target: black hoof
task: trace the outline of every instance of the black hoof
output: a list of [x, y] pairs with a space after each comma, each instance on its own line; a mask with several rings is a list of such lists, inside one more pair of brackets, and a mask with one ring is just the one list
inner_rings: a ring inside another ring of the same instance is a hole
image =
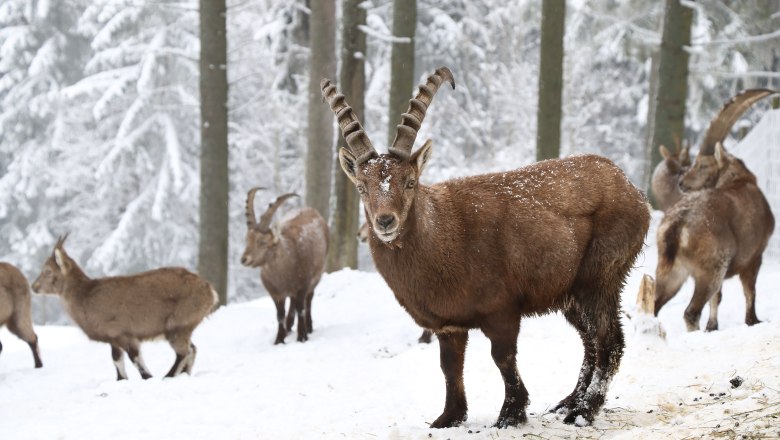
[[527, 423], [527, 417], [524, 411], [523, 413], [510, 416], [499, 416], [498, 421], [492, 426], [500, 429], [511, 427], [515, 427], [519, 425]]
[[571, 411], [567, 414], [563, 421], [566, 424], [572, 424], [577, 426], [582, 427], [591, 425], [593, 421], [593, 415], [591, 411], [585, 409], [579, 408]]
[[461, 414], [450, 414], [446, 412], [441, 415], [432, 423], [431, 422], [430, 428], [438, 429], [445, 428], [449, 428], [458, 426], [463, 423], [467, 419], [467, 415], [465, 412]]

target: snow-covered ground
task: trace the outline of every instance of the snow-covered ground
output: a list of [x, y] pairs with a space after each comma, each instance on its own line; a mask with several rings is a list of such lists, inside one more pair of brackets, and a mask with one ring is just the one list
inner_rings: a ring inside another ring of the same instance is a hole
[[[758, 279], [757, 314], [764, 322], [751, 328], [744, 325], [744, 300], [738, 280], [727, 281], [719, 318], [721, 331], [687, 333], [681, 316], [693, 290], [690, 282], [662, 311], [659, 318], [668, 335], [665, 340], [635, 332], [633, 320], [624, 318], [627, 345], [622, 365], [609, 391], [608, 400], [592, 427], [571, 427], [546, 410], [570, 392], [576, 380], [583, 351], [577, 334], [558, 314], [524, 320], [518, 345], [519, 369], [531, 396], [528, 425], [502, 431], [492, 428], [503, 400], [503, 384], [489, 353], [489, 342], [479, 331], [472, 332], [466, 358], [465, 381], [470, 410], [467, 422], [461, 427], [434, 431], [427, 428], [444, 406], [444, 380], [439, 368], [437, 343], [422, 345], [415, 342], [420, 333], [377, 273], [345, 270], [325, 276], [314, 297], [313, 314], [315, 331], [307, 344], [296, 343], [293, 333], [282, 346], [272, 346], [276, 328], [274, 307], [268, 297], [219, 309], [200, 326], [193, 337], [199, 349], [193, 376], [162, 379], [174, 358], [165, 342], [149, 342], [142, 347], [146, 362], [157, 377], [143, 382], [128, 361], [130, 380], [117, 383], [108, 345], [88, 341], [76, 327], [37, 326], [45, 368], [35, 371], [28, 346], [3, 329], [0, 336], [5, 349], [0, 357], [0, 439], [302, 439], [321, 438], [376, 439], [620, 438], [629, 439], [674, 438], [779, 438], [780, 430], [780, 263], [767, 261]], [[640, 257], [623, 296], [625, 311], [632, 315], [641, 274], [655, 272], [656, 248], [651, 244]], [[729, 381], [739, 376], [744, 382], [734, 389]], [[652, 230], [647, 243], [655, 241]]]

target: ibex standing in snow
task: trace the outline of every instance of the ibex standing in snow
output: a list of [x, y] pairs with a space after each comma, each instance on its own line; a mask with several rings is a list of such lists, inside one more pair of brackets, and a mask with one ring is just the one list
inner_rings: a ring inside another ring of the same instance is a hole
[[659, 226], [657, 235], [658, 251], [658, 265], [656, 271], [656, 287], [655, 316], [679, 290], [689, 275], [696, 281], [693, 296], [683, 316], [689, 331], [698, 330], [702, 308], [709, 300], [710, 314], [706, 329], [711, 331], [718, 329], [717, 310], [722, 296], [721, 287], [724, 279], [739, 275], [746, 301], [745, 323], [751, 325], [759, 322], [755, 310], [755, 287], [763, 252], [774, 229], [774, 219], [767, 201], [757, 185], [755, 176], [747, 169], [742, 161], [726, 152], [719, 142], [712, 156], [700, 154], [691, 168], [683, 177], [680, 183], [684, 190], [689, 191], [666, 215]]
[[437, 89], [445, 81], [455, 84], [450, 70], [441, 67], [425, 81], [403, 116], [388, 154], [378, 155], [346, 100], [327, 79], [321, 82], [322, 91], [336, 116], [350, 150], [339, 150], [340, 165], [359, 191], [372, 232], [369, 243], [376, 266], [399, 302], [420, 326], [433, 330], [439, 338], [441, 367], [447, 382], [444, 411], [430, 426], [436, 428], [457, 426], [468, 417], [463, 377], [464, 358], [469, 329], [478, 328], [492, 341], [491, 353], [505, 383], [505, 399], [495, 426], [504, 427], [525, 423], [528, 394], [516, 368], [516, 347], [521, 318], [560, 310], [578, 331], [584, 344], [584, 359], [575, 389], [554, 408], [565, 413], [565, 423], [589, 424], [604, 403], [607, 387], [619, 366], [625, 344], [619, 314], [621, 291], [628, 273], [642, 248], [650, 217], [644, 197], [619, 168], [606, 158], [590, 155], [545, 161], [513, 171], [461, 178], [427, 186], [418, 182], [432, 152], [430, 140], [412, 154], [416, 134]]
[[34, 291], [59, 295], [71, 317], [90, 339], [110, 344], [118, 380], [127, 379], [123, 358], [123, 351], [127, 353], [144, 380], [152, 377], [142, 359], [140, 352], [140, 342], [164, 336], [176, 353], [176, 359], [166, 377], [172, 377], [184, 372], [190, 373], [196, 357], [196, 346], [190, 342], [193, 331], [217, 303], [217, 294], [207, 281], [183, 268], [167, 267], [133, 275], [90, 279], [63, 249], [65, 238], [60, 238], [56, 244], [52, 254], [45, 262], [40, 274], [32, 286]]
[[[314, 290], [324, 272], [328, 247], [328, 230], [327, 223], [315, 209], [307, 207], [293, 211], [281, 223], [277, 230], [271, 227], [272, 216], [284, 201], [297, 195], [293, 193], [284, 194], [271, 203], [258, 222], [255, 217], [254, 208], [254, 199], [256, 191], [263, 188], [253, 188], [248, 192], [246, 205], [247, 233], [247, 245], [240, 262], [247, 267], [261, 267], [261, 280], [275, 304], [277, 311], [278, 331], [274, 344], [283, 343], [287, 332], [291, 330], [296, 312], [298, 318], [297, 341], [302, 342], [308, 340], [308, 334], [312, 332], [311, 306]], [[289, 313], [285, 324], [285, 300], [290, 297]]]
[[[31, 313], [31, 301], [30, 288], [27, 280], [21, 272], [11, 264], [0, 262], [0, 326], [7, 325], [9, 331], [28, 343], [33, 355], [35, 368], [42, 368], [38, 343], [38, 338], [33, 329]], [[0, 342], [0, 352], [2, 352], [2, 346]]]

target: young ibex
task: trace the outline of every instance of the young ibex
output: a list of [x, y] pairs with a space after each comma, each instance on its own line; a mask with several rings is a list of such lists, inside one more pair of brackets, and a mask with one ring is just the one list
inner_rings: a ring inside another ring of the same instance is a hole
[[192, 332], [217, 304], [217, 294], [206, 280], [182, 268], [167, 267], [133, 275], [90, 279], [62, 247], [67, 236], [58, 240], [51, 255], [44, 264], [41, 272], [32, 287], [35, 292], [59, 295], [71, 317], [90, 339], [110, 344], [112, 357], [117, 373], [117, 380], [127, 379], [123, 358], [123, 351], [127, 353], [144, 380], [152, 377], [140, 356], [140, 342], [164, 336], [177, 354], [175, 362], [166, 376], [172, 377], [184, 372], [190, 374], [196, 357], [196, 347], [191, 341]]
[[433, 330], [439, 339], [441, 367], [447, 384], [444, 411], [430, 426], [436, 428], [457, 426], [468, 417], [463, 377], [464, 357], [469, 329], [478, 328], [492, 341], [492, 356], [505, 382], [505, 399], [495, 426], [504, 427], [525, 423], [528, 394], [516, 369], [516, 346], [521, 318], [560, 310], [580, 334], [584, 344], [584, 358], [575, 390], [554, 408], [566, 413], [564, 423], [588, 424], [603, 405], [609, 382], [617, 371], [625, 344], [620, 321], [620, 294], [627, 275], [643, 245], [650, 217], [644, 196], [615, 164], [603, 157], [588, 155], [545, 161], [512, 171], [461, 178], [429, 186], [418, 183], [431, 154], [430, 140], [412, 154], [412, 147], [427, 109], [443, 80], [455, 84], [450, 70], [441, 67], [423, 83], [402, 119], [388, 154], [378, 155], [346, 100], [327, 79], [321, 82], [322, 93], [332, 107], [350, 150], [339, 150], [340, 165], [359, 191], [372, 232], [369, 242], [375, 264], [399, 302], [420, 326]]
[[764, 251], [774, 227], [774, 219], [767, 201], [757, 185], [755, 176], [749, 171], [741, 160], [727, 153], [721, 144], [717, 142], [713, 156], [699, 155], [689, 171], [681, 179], [681, 187], [687, 191], [683, 197], [666, 215], [659, 226], [657, 236], [658, 256], [655, 314], [677, 293], [689, 275], [696, 281], [693, 296], [683, 316], [689, 331], [698, 330], [703, 305], [709, 301], [710, 314], [706, 329], [712, 331], [718, 328], [717, 309], [722, 297], [721, 288], [724, 279], [739, 275], [746, 301], [745, 323], [751, 326], [759, 322], [755, 310], [755, 286]]
[[[15, 266], [4, 262], [0, 262], [0, 327], [6, 324], [9, 331], [24, 341], [28, 343], [33, 355], [35, 368], [42, 368], [38, 343], [38, 338], [32, 327], [30, 288], [27, 279]], [[2, 352], [2, 343], [0, 343], [0, 352]]]
[[[247, 267], [261, 267], [261, 280], [275, 304], [277, 311], [278, 331], [274, 344], [283, 343], [287, 332], [291, 331], [296, 312], [298, 318], [297, 341], [303, 342], [308, 340], [308, 334], [312, 332], [311, 304], [315, 288], [324, 272], [328, 247], [329, 234], [327, 223], [315, 209], [309, 207], [296, 210], [289, 214], [276, 229], [271, 227], [272, 217], [281, 204], [289, 198], [297, 195], [293, 193], [283, 194], [270, 204], [257, 223], [254, 210], [254, 199], [256, 191], [264, 188], [252, 188], [248, 193], [246, 202], [247, 236], [247, 245], [240, 262]], [[291, 302], [285, 325], [285, 300], [289, 297]]]
[[653, 195], [660, 210], [665, 211], [675, 204], [682, 196], [682, 192], [679, 187], [679, 180], [691, 164], [688, 146], [678, 148], [675, 155], [662, 145], [659, 150], [663, 159], [656, 167], [652, 175], [651, 186]]

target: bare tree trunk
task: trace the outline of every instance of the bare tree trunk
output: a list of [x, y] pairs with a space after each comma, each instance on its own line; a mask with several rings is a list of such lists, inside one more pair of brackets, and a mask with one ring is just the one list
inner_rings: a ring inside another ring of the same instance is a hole
[[310, 31], [310, 72], [308, 92], [309, 93], [306, 170], [306, 204], [318, 210], [325, 219], [329, 219], [329, 208], [333, 159], [333, 117], [327, 105], [323, 105], [320, 84], [322, 78], [334, 78], [336, 71], [335, 44], [335, 0], [316, 0], [311, 2]]
[[566, 7], [565, 0], [543, 0], [542, 13], [539, 78], [536, 161], [560, 157], [560, 149], [562, 106], [563, 71], [563, 40], [565, 28], [565, 19]]
[[[679, 0], [666, 0], [659, 64], [657, 99], [655, 110], [653, 134], [650, 150], [651, 158], [650, 169], [654, 169], [661, 160], [661, 156], [658, 149], [661, 144], [672, 148], [676, 143], [676, 139], [682, 140], [684, 136], [684, 124], [686, 105], [689, 56], [684, 47], [690, 45], [691, 27], [693, 12], [690, 8], [682, 6]], [[656, 207], [654, 195], [650, 192], [650, 202]]]
[[392, 145], [396, 132], [396, 127], [400, 122], [400, 115], [406, 111], [415, 85], [414, 73], [415, 55], [415, 33], [417, 18], [417, 0], [393, 0], [393, 20], [392, 31], [394, 37], [408, 39], [402, 42], [393, 42], [391, 56], [391, 63], [388, 130], [388, 145]]
[[226, 10], [225, 0], [200, 0], [200, 36], [201, 42], [200, 65], [201, 121], [201, 183], [199, 212], [200, 216], [199, 230], [200, 234], [198, 266], [198, 272], [210, 282], [218, 292], [220, 305], [227, 304], [228, 237], [228, 151], [227, 104], [228, 94], [227, 71]]
[[652, 164], [653, 137], [655, 121], [654, 121], [656, 109], [659, 77], [658, 69], [660, 54], [656, 51], [651, 56], [651, 63], [649, 77], [647, 121], [645, 127], [645, 138], [644, 142], [645, 150], [645, 157], [641, 180], [643, 190], [648, 191], [654, 168]]
[[[358, 120], [364, 120], [364, 106], [366, 35], [357, 27], [366, 24], [366, 9], [360, 6], [365, 0], [342, 0], [342, 27], [341, 69], [339, 77], [339, 85], [343, 94], [348, 98]], [[328, 270], [333, 271], [346, 267], [357, 268], [358, 261], [357, 254], [358, 242], [356, 238], [359, 222], [359, 198], [353, 186], [339, 167], [334, 167], [335, 195], [335, 206], [331, 221], [331, 236], [328, 260]], [[347, 148], [346, 142], [342, 136], [338, 136], [337, 148]]]

